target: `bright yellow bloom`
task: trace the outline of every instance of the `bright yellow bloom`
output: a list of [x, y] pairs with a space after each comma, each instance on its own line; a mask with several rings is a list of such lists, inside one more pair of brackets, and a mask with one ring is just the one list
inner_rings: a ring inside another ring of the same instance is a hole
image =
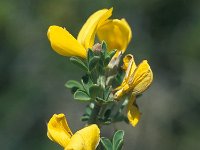
[[92, 47], [94, 44], [95, 39], [95, 35], [98, 34], [99, 40], [101, 41], [105, 40], [110, 50], [116, 49], [124, 52], [132, 37], [132, 33], [130, 28], [128, 24], [125, 19], [117, 20], [119, 19], [109, 20], [108, 19], [112, 14], [113, 7], [109, 9], [103, 9], [98, 11], [91, 15], [83, 26], [78, 35], [77, 39], [76, 39], [65, 29], [61, 27], [57, 26], [50, 26], [48, 30], [47, 35], [53, 49], [54, 50], [61, 55], [66, 56], [76, 56], [84, 58], [88, 57], [87, 56], [87, 49]]
[[126, 49], [132, 37], [132, 34], [130, 26], [128, 24], [125, 19], [117, 20], [119, 19], [114, 19], [112, 20], [108, 20], [103, 24], [100, 26], [97, 32], [98, 37], [100, 41], [104, 41], [103, 40], [107, 43], [109, 51], [110, 50], [116, 49], [123, 52], [126, 50]]
[[100, 138], [100, 131], [97, 125], [95, 124], [88, 126], [78, 131], [73, 135], [67, 123], [66, 118], [64, 114], [54, 114], [52, 118], [50, 120], [47, 125], [48, 128], [47, 135], [49, 138], [51, 140], [59, 144], [66, 150], [94, 150], [97, 146], [99, 142]]
[[153, 74], [151, 69], [147, 61], [148, 60], [143, 60], [138, 66], [138, 68], [136, 65], [133, 56], [130, 54], [129, 54], [124, 57], [123, 62], [124, 62], [123, 69], [125, 69], [126, 73], [125, 76], [121, 85], [114, 90], [117, 91], [114, 96], [116, 100], [117, 99], [118, 99], [125, 94], [129, 92], [130, 92], [136, 95], [139, 94], [140, 94], [148, 88], [152, 82], [153, 78]]
[[148, 60], [144, 60], [139, 64], [138, 68], [136, 65], [133, 56], [129, 54], [130, 55], [126, 55], [123, 60], [124, 63], [123, 68], [126, 72], [125, 76], [121, 85], [115, 89], [116, 93], [114, 94], [114, 98], [118, 100], [119, 100], [120, 97], [128, 93], [131, 93], [131, 97], [128, 103], [128, 111], [127, 115], [130, 123], [134, 126], [137, 124], [140, 118], [140, 113], [138, 108], [135, 102], [136, 96], [136, 95], [140, 94], [144, 91], [149, 87], [153, 80], [153, 74], [151, 69], [147, 61]]

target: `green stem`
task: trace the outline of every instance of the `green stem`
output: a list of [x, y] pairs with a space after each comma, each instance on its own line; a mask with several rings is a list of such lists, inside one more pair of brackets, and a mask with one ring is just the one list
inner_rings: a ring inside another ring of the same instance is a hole
[[88, 119], [88, 124], [97, 124], [99, 127], [98, 123], [98, 119], [97, 121], [99, 113], [101, 109], [101, 105], [100, 105], [96, 103], [94, 103], [94, 107], [90, 116], [89, 121]]

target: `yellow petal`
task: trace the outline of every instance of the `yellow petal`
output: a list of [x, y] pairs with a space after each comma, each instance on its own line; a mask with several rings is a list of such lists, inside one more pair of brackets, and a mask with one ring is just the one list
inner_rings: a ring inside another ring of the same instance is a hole
[[125, 82], [127, 83], [127, 82], [132, 74], [133, 74], [137, 66], [136, 66], [133, 55], [129, 54], [125, 56], [123, 60], [124, 64], [123, 65], [123, 69], [125, 69], [126, 73], [124, 79]]
[[132, 94], [130, 99], [128, 103], [128, 109], [127, 116], [129, 121], [131, 125], [135, 127], [139, 121], [140, 120], [141, 112], [140, 114], [138, 107], [134, 104], [136, 103], [134, 103], [136, 98], [134, 94]]
[[[136, 67], [135, 61], [134, 61], [133, 55], [130, 54], [127, 55], [123, 58], [123, 65], [122, 67], [124, 70], [127, 70], [130, 65], [130, 64], [132, 65], [134, 71]], [[132, 64], [131, 63], [132, 63]]]
[[153, 78], [153, 74], [151, 69], [147, 61], [148, 60], [145, 60], [141, 62], [135, 71], [131, 76], [129, 80], [129, 83], [128, 83], [131, 89], [133, 89], [133, 93], [138, 94], [142, 93], [144, 91], [149, 87], [152, 82]]
[[71, 34], [65, 29], [61, 27], [57, 26], [50, 26], [47, 33], [48, 38], [54, 51], [55, 51], [59, 54], [65, 56], [76, 56], [84, 58], [86, 58], [86, 50]]
[[127, 29], [129, 34], [128, 35], [128, 41], [129, 43], [132, 38], [132, 31], [128, 23], [125, 19], [126, 18], [122, 18], [121, 20], [123, 23], [125, 27], [126, 25], [126, 29]]
[[116, 49], [118, 50], [122, 50], [123, 53], [126, 49], [129, 43], [132, 36], [132, 33], [130, 28], [128, 24], [125, 19], [120, 20], [116, 19], [112, 19], [114, 20], [108, 20], [98, 28], [97, 34], [100, 41], [104, 41], [103, 40], [107, 43], [109, 51], [110, 50]]
[[50, 120], [47, 125], [48, 131], [47, 130], [47, 135], [49, 138], [51, 140], [59, 144], [63, 147], [66, 147], [69, 142], [72, 135], [73, 135], [68, 125], [64, 114], [54, 114], [52, 118]]
[[91, 15], [83, 26], [78, 35], [77, 39], [79, 42], [80, 43], [86, 48], [84, 49], [92, 48], [92, 47], [94, 44], [95, 36], [97, 28], [106, 20], [112, 15], [112, 12], [113, 8], [109, 9], [103, 9], [98, 11]]
[[64, 150], [87, 150], [85, 148], [85, 144], [83, 138], [80, 136], [82, 135], [76, 134], [74, 135], [73, 135], [69, 143], [65, 148]]
[[124, 95], [124, 91], [123, 86], [121, 86], [117, 87], [116, 89], [113, 89], [117, 92], [114, 94], [114, 99], [116, 100], [120, 100], [120, 98]]
[[124, 64], [123, 65], [123, 69], [125, 69], [126, 73], [123, 80], [121, 85], [114, 90], [117, 91], [114, 96], [115, 99], [118, 99], [126, 93], [131, 90], [130, 85], [128, 83], [129, 80], [131, 75], [132, 75], [136, 68], [136, 66], [133, 56], [130, 54], [126, 55], [123, 59]]
[[100, 138], [100, 131], [97, 125], [95, 124], [93, 124], [78, 131], [73, 135], [69, 143], [65, 149], [66, 150], [95, 150], [95, 149], [97, 146], [99, 142]]

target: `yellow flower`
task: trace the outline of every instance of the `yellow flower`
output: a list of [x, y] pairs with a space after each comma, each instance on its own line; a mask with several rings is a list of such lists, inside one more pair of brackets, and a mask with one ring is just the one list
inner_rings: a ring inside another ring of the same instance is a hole
[[151, 69], [147, 61], [148, 60], [143, 60], [138, 66], [138, 68], [136, 65], [133, 56], [130, 54], [129, 54], [125, 56], [123, 60], [124, 63], [123, 68], [126, 72], [125, 76], [121, 85], [114, 90], [117, 91], [114, 96], [116, 100], [117, 99], [118, 99], [125, 94], [130, 92], [136, 95], [139, 94], [140, 94], [148, 88], [152, 82], [153, 78], [153, 74]]
[[50, 120], [47, 125], [48, 128], [47, 135], [49, 138], [51, 140], [59, 144], [66, 150], [94, 150], [97, 146], [99, 142], [100, 138], [100, 131], [97, 125], [95, 124], [88, 126], [78, 131], [74, 134], [73, 135], [69, 127], [64, 114], [54, 114], [52, 118]]
[[94, 45], [95, 37], [96, 33], [98, 36], [100, 41], [106, 41], [107, 45], [110, 50], [116, 49], [121, 50], [124, 52], [131, 39], [132, 35], [131, 29], [125, 19], [117, 20], [119, 19], [109, 20], [108, 19], [112, 14], [113, 7], [109, 9], [103, 9], [98, 11], [91, 15], [83, 26], [78, 35], [77, 39], [76, 39], [65, 29], [61, 27], [57, 26], [50, 26], [48, 30], [47, 35], [53, 49], [54, 50], [61, 55], [66, 56], [76, 56], [84, 58], [88, 57], [87, 56], [87, 49], [92, 47]]
[[147, 61], [148, 60], [143, 60], [137, 67], [134, 60], [134, 59], [132, 55], [129, 54], [125, 56], [123, 60], [124, 63], [122, 68], [126, 71], [126, 72], [125, 76], [121, 85], [115, 89], [116, 93], [114, 94], [114, 98], [117, 100], [119, 100], [121, 96], [122, 96], [128, 93], [131, 93], [131, 97], [128, 104], [128, 113], [127, 115], [130, 122], [133, 126], [135, 126], [139, 120], [140, 116], [140, 113], [138, 108], [135, 102], [135, 96], [142, 93], [143, 92], [149, 87], [153, 80], [153, 74], [151, 69]]

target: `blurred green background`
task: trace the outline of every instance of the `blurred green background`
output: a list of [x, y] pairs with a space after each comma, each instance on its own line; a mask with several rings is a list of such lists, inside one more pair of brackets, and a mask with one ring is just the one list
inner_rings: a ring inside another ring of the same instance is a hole
[[[49, 140], [46, 136], [46, 124], [50, 117], [55, 113], [65, 113], [68, 119], [69, 124], [73, 132], [83, 127], [83, 123], [80, 120], [85, 104], [79, 103], [73, 100], [70, 91], [65, 88], [64, 84], [67, 80], [80, 78], [82, 73], [80, 73], [78, 68], [69, 63], [69, 59], [61, 56], [52, 51], [46, 35], [47, 30], [50, 25], [57, 25], [65, 27], [76, 37], [81, 27], [89, 15], [100, 9], [114, 7], [113, 18], [126, 18], [132, 28], [133, 34], [133, 38], [126, 53], [132, 53], [136, 58], [137, 63], [144, 59], [148, 59], [154, 73], [154, 80], [153, 84], [138, 101], [142, 114], [142, 118], [137, 127], [134, 128], [124, 123], [116, 124], [117, 127], [125, 130], [125, 150], [195, 150], [200, 149], [200, 82], [199, 78], [200, 72], [200, 1], [196, 0], [56, 0], [0, 0], [0, 115], [0, 145], [2, 150], [62, 150], [62, 148]], [[110, 137], [113, 131], [113, 127], [104, 127], [102, 131], [101, 135]]]

